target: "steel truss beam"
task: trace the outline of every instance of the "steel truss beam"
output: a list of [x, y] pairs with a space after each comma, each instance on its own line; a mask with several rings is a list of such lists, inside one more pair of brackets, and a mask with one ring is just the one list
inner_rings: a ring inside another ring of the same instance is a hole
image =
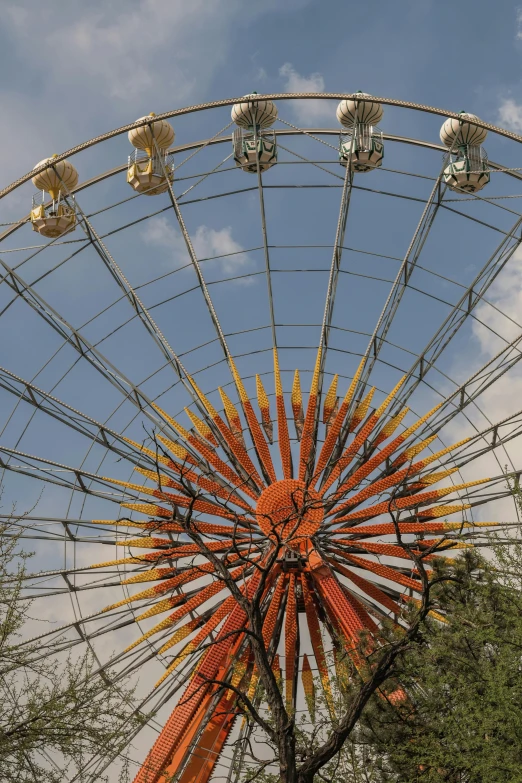
[[[144, 305], [136, 292], [130, 284], [85, 213], [76, 200], [75, 205], [82, 218], [80, 222], [97, 253], [124, 294], [147, 331], [161, 351], [169, 366], [171, 366], [196, 405], [202, 412], [201, 403], [192, 386], [187, 380], [188, 374], [178, 356], [174, 351]], [[191, 259], [195, 255], [190, 238], [186, 238], [187, 249], [192, 250]], [[225, 339], [218, 321], [216, 325], [223, 340]], [[172, 189], [165, 169], [164, 174], [168, 181], [170, 190]], [[215, 312], [210, 301], [211, 312]], [[179, 208], [176, 201], [175, 211]], [[201, 275], [200, 284], [204, 282]], [[197, 258], [195, 262], [198, 271]], [[72, 209], [74, 204], [70, 204]], [[175, 199], [172, 191], [172, 197]]]
[[172, 428], [167, 421], [160, 421], [159, 414], [153, 413], [152, 401], [119, 370], [92, 344], [50, 305], [0, 257], [0, 264], [6, 272], [2, 280], [19, 296], [53, 329], [61, 336], [65, 343], [72, 347], [121, 393], [135, 405], [157, 426]]
[[277, 350], [277, 338], [275, 322], [274, 306], [270, 262], [270, 257], [267, 232], [262, 174], [260, 166], [257, 127], [255, 123], [255, 119], [253, 116], [254, 128], [254, 139], [256, 154], [256, 165], [257, 169], [256, 173], [260, 212], [261, 227], [265, 265], [265, 270], [269, 308], [269, 312], [272, 341], [272, 347]]
[[[475, 404], [479, 396], [483, 393], [522, 359], [522, 352], [517, 347], [522, 344], [522, 334], [469, 378], [466, 382], [445, 398], [441, 407], [427, 423], [411, 438], [407, 440], [401, 448], [407, 449], [409, 445], [441, 431], [445, 425], [462, 412], [469, 404]], [[512, 433], [501, 435], [502, 429], [508, 426], [512, 421], [518, 425], [518, 417], [522, 416], [522, 412], [518, 412], [494, 424], [482, 431], [478, 431], [463, 445], [444, 458], [439, 464], [450, 464], [460, 468], [477, 458], [499, 447], [504, 447], [506, 443], [522, 434], [522, 428], [518, 428]], [[375, 444], [369, 443], [363, 451], [363, 456], [350, 469], [346, 475], [351, 475], [363, 461], [375, 451]], [[485, 440], [487, 445], [479, 449], [471, 455], [467, 455], [463, 462], [459, 461], [466, 453], [468, 449], [475, 445], [481, 440]], [[378, 476], [388, 475], [393, 470], [389, 460], [385, 468]], [[476, 430], [477, 428], [468, 417], [468, 421]], [[486, 440], [491, 435], [491, 441]]]
[[[89, 472], [60, 463], [0, 445], [0, 469], [29, 476], [69, 489], [102, 498], [119, 504], [122, 497], [137, 498], [135, 494], [128, 490], [115, 492], [112, 484], [101, 477]], [[99, 484], [110, 489], [109, 493], [91, 489], [89, 485], [94, 482]], [[16, 457], [20, 464], [14, 464], [10, 461], [12, 457]], [[69, 479], [61, 474], [71, 474], [75, 479]], [[2, 455], [6, 455], [7, 459], [3, 459]]]
[[374, 330], [365, 353], [365, 363], [354, 399], [360, 400], [393, 321], [430, 232], [447, 187], [442, 180], [450, 153], [447, 153], [413, 236]]
[[135, 465], [146, 463], [155, 464], [150, 456], [137, 450], [125, 440], [121, 434], [63, 402], [58, 398], [42, 390], [34, 384], [19, 377], [0, 366], [0, 387], [16, 397], [20, 401], [27, 403], [76, 431], [87, 437], [93, 442], [106, 448]]
[[486, 292], [522, 242], [522, 216], [516, 221], [508, 235], [503, 238], [498, 246], [471, 284], [465, 291], [437, 331], [415, 361], [407, 374], [407, 380], [400, 393], [390, 408], [390, 416], [398, 407], [403, 405], [424, 378], [457, 333], [468, 317], [479, 303]]

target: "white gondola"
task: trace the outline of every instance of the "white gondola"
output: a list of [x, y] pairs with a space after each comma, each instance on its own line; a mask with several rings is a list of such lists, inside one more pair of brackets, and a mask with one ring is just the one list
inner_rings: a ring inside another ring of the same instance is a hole
[[270, 100], [255, 100], [256, 92], [243, 97], [250, 99], [232, 106], [231, 117], [238, 127], [233, 134], [233, 145], [234, 159], [237, 166], [250, 173], [257, 173], [258, 169], [262, 172], [272, 167], [277, 161], [277, 146], [275, 134], [270, 128], [277, 118], [278, 113], [276, 105]]
[[[33, 230], [48, 238], [57, 238], [74, 229], [76, 224], [76, 216], [74, 206], [74, 199], [69, 193], [78, 184], [78, 172], [68, 160], [64, 160], [54, 163], [55, 155], [40, 162], [33, 168], [37, 169], [45, 163], [51, 164], [32, 178], [33, 184], [39, 189], [40, 193], [32, 198], [31, 221]], [[46, 195], [50, 196], [51, 202], [46, 203]], [[64, 196], [68, 197], [66, 202]]]
[[170, 123], [165, 120], [153, 120], [155, 114], [151, 113], [140, 120], [151, 118], [150, 124], [131, 129], [128, 134], [129, 141], [136, 148], [134, 153], [129, 156], [128, 162], [127, 181], [136, 192], [146, 195], [156, 195], [166, 192], [174, 177], [174, 166], [173, 155], [167, 151], [175, 139], [175, 133]]
[[[339, 153], [339, 160], [342, 166], [350, 165], [355, 172], [368, 172], [382, 165], [384, 154], [384, 146], [382, 133], [377, 126], [383, 115], [383, 108], [377, 101], [363, 101], [355, 99], [342, 100], [337, 107], [337, 118], [343, 127], [340, 134]], [[372, 97], [367, 94], [359, 91], [358, 95], [365, 98]]]
[[444, 172], [444, 180], [450, 189], [457, 191], [471, 193], [478, 192], [490, 182], [490, 174], [487, 154], [481, 145], [487, 137], [487, 130], [473, 124], [472, 120], [478, 120], [477, 116], [464, 112], [460, 112], [459, 119], [449, 118], [443, 123], [440, 132], [440, 139], [450, 151], [450, 162]]

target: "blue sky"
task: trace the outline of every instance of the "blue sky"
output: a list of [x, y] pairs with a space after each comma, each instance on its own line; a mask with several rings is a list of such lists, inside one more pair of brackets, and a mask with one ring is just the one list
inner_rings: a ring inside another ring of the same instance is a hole
[[521, 37], [521, 10], [507, 0], [493, 2], [416, 0], [351, 2], [304, 0], [242, 2], [238, 0], [194, 0], [189, 3], [165, 0], [134, 0], [47, 2], [4, 2], [0, 3], [3, 23], [0, 35], [2, 67], [0, 142], [11, 153], [3, 158], [2, 182], [8, 181], [51, 150], [56, 151], [154, 110], [159, 111], [251, 91], [310, 89], [333, 91], [363, 90], [457, 110], [464, 108], [491, 120], [522, 128]]

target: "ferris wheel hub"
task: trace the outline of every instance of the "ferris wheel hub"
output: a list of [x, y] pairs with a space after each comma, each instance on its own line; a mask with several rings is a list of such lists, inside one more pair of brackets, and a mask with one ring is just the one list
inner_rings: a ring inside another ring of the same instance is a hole
[[306, 485], [305, 481], [290, 479], [285, 479], [273, 483], [265, 489], [258, 500], [256, 512], [259, 526], [265, 535], [273, 539], [277, 539], [293, 549], [298, 549], [302, 543], [309, 539], [320, 529], [324, 516], [323, 501], [318, 493]]

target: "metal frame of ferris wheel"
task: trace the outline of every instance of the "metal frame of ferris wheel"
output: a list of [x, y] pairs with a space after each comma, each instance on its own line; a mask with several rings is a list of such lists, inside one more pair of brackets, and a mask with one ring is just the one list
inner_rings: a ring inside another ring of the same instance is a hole
[[[477, 319], [472, 310], [484, 300], [488, 289], [520, 243], [522, 216], [514, 211], [516, 219], [511, 230], [503, 233], [498, 247], [427, 344], [406, 370], [409, 380], [398, 396], [393, 411], [400, 408], [420, 383], [429, 385], [428, 373], [437, 369], [437, 360], [469, 316]], [[12, 289], [15, 299], [21, 298], [69, 345], [96, 369], [154, 426], [175, 436], [167, 421], [151, 408], [151, 400], [106, 358], [103, 353], [56, 311], [17, 270], [31, 255], [14, 268], [0, 259], [4, 272], [3, 281]], [[147, 458], [126, 442], [107, 423], [99, 422], [74, 409], [34, 384], [2, 369], [0, 373], [0, 386], [28, 404], [65, 424], [101, 446], [135, 464], [142, 464]], [[373, 368], [380, 360], [380, 351], [387, 342], [387, 335], [439, 210], [446, 208], [440, 173], [424, 206], [422, 215], [373, 333], [368, 335], [367, 362], [357, 398], [361, 398]], [[60, 484], [74, 492], [92, 494], [118, 503], [121, 498], [98, 476], [77, 467], [62, 465], [12, 449], [0, 449], [0, 467]], [[130, 285], [93, 226], [92, 217], [82, 212], [76, 200], [86, 238], [74, 255], [88, 247], [95, 249], [132, 308], [132, 318], [138, 318], [162, 353], [165, 363], [174, 369], [176, 377], [174, 384], [183, 383], [183, 366], [142, 303], [137, 290]], [[522, 333], [469, 379], [446, 397], [435, 432], [471, 404], [482, 413], [476, 401], [484, 391], [521, 359]], [[341, 182], [333, 186], [341, 189], [340, 207], [323, 322], [321, 329], [326, 353], [332, 321], [337, 279], [340, 273], [350, 198], [359, 186], [352, 181], [348, 168], [344, 178], [323, 167], [324, 162], [303, 158], [302, 163], [318, 166]], [[522, 432], [522, 416], [520, 412], [481, 431], [474, 425], [477, 434], [448, 462], [462, 466], [472, 459], [502, 447]], [[210, 310], [217, 340], [222, 346], [226, 359], [228, 347], [211, 299], [210, 293], [181, 215], [181, 206], [199, 200], [178, 198], [170, 191], [171, 206], [154, 214], [173, 211], [189, 248], [192, 264], [198, 268], [198, 284]], [[238, 191], [257, 190], [259, 198], [262, 245], [269, 296], [270, 318], [269, 328], [275, 344], [278, 325], [275, 320], [271, 288], [270, 242], [264, 212], [264, 192], [268, 187], [258, 172], [256, 186]], [[58, 524], [72, 543], [84, 540], [71, 529], [76, 526], [89, 530], [94, 526], [87, 520], [59, 518], [45, 521], [34, 516], [34, 522]], [[289, 130], [275, 131], [278, 137], [304, 134], [333, 147], [322, 139], [338, 132], [327, 129], [303, 130], [292, 126]], [[125, 132], [140, 123], [133, 123], [92, 140], [58, 156], [58, 160]], [[485, 497], [482, 490], [467, 494], [472, 503], [480, 504], [508, 494], [501, 485], [505, 476], [499, 475], [495, 490]], [[230, 141], [220, 131], [218, 136], [173, 150], [197, 153], [208, 146]], [[386, 104], [448, 116], [458, 116], [435, 108], [388, 99], [374, 99]], [[157, 116], [164, 118], [235, 103], [239, 99], [230, 99]], [[316, 99], [344, 98], [348, 96], [327, 94], [285, 95], [258, 96], [280, 100], [291, 98]], [[87, 618], [81, 618], [73, 625], [79, 636], [71, 644], [88, 641]], [[97, 176], [75, 189], [75, 194], [107, 177], [120, 173], [126, 167], [122, 166]], [[441, 150], [440, 146], [411, 139], [385, 136], [389, 140]], [[522, 137], [481, 122], [483, 127], [519, 142]], [[29, 179], [32, 172], [0, 192], [1, 199]], [[199, 175], [189, 191], [220, 169], [221, 165]], [[21, 221], [4, 232], [0, 241], [8, 237], [25, 222]], [[171, 688], [164, 687], [158, 705], [171, 698]], [[129, 657], [138, 668], [141, 653], [133, 652]], [[481, 195], [477, 198], [501, 209], [499, 204]], [[507, 174], [522, 181], [522, 174], [510, 169]], [[46, 538], [35, 524], [34, 537]], [[35, 251], [40, 253], [56, 241], [52, 241]], [[103, 633], [114, 630], [114, 620]], [[72, 574], [72, 569], [62, 569], [63, 575]], [[501, 166], [490, 164], [492, 169], [503, 170]], [[90, 589], [88, 585], [74, 590]]]

